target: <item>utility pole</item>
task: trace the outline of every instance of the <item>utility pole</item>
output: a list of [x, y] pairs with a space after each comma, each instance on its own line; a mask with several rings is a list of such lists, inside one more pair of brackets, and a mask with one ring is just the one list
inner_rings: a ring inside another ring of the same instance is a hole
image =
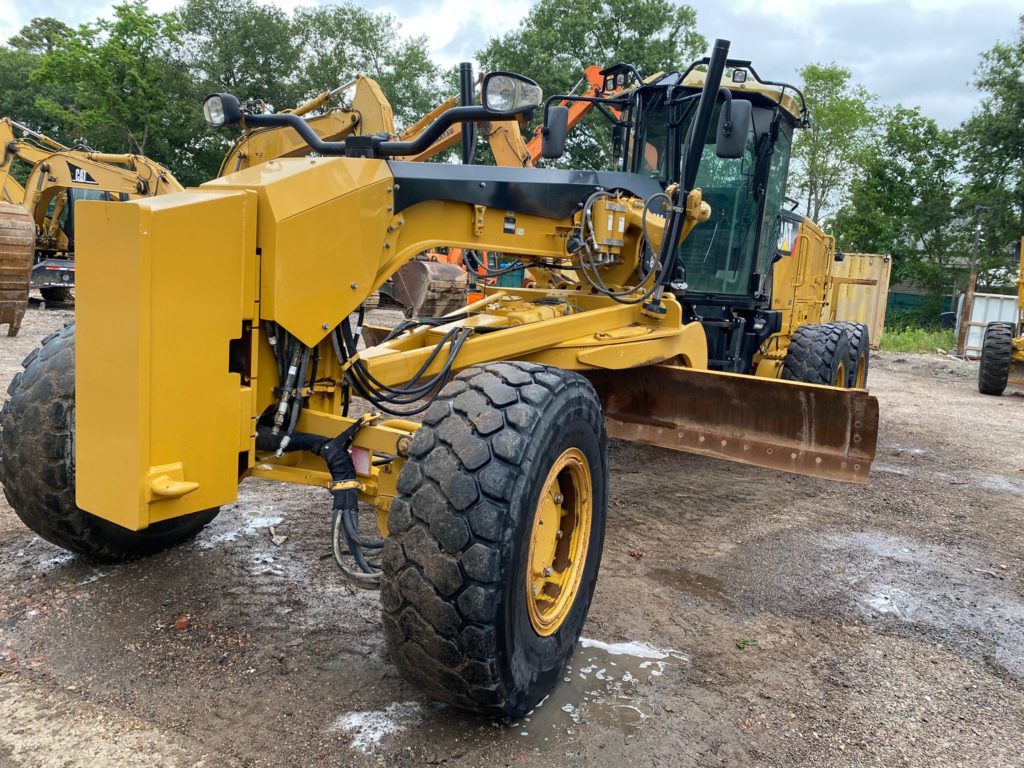
[[978, 255], [982, 230], [981, 225], [982, 213], [987, 209], [984, 205], [978, 204], [975, 210], [976, 216], [975, 235], [973, 247], [971, 267], [962, 307], [956, 352], [957, 357], [961, 358], [965, 356], [966, 346], [974, 300], [977, 277], [977, 269]]

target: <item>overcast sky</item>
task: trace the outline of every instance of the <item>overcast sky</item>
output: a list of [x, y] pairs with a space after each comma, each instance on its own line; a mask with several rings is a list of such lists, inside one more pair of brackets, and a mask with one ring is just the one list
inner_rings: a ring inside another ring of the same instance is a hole
[[[1017, 0], [700, 0], [690, 3], [698, 9], [698, 29], [710, 40], [718, 36], [732, 41], [733, 56], [750, 59], [764, 78], [797, 81], [795, 70], [806, 62], [837, 62], [853, 70], [855, 78], [884, 102], [918, 106], [945, 126], [954, 126], [971, 113], [979, 98], [970, 84], [980, 53], [999, 41], [1013, 38], [1024, 3]], [[445, 65], [468, 59], [491, 37], [513, 29], [530, 8], [531, 0], [358, 0], [361, 7], [391, 12], [402, 20], [405, 34], [427, 36], [435, 60]], [[110, 0], [50, 0], [46, 5], [33, 0], [0, 0], [0, 40], [8, 38], [33, 16], [44, 12], [74, 25], [110, 12]], [[166, 11], [180, 4], [176, 0], [148, 0], [152, 10]], [[266, 0], [289, 10], [316, 0]]]

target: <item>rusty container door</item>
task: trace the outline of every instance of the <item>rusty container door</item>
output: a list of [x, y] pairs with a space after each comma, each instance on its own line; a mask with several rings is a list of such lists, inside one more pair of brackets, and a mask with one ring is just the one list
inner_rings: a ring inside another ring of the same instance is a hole
[[836, 320], [865, 323], [869, 328], [871, 347], [877, 349], [883, 334], [891, 269], [891, 256], [882, 254], [844, 253], [844, 260], [834, 264], [832, 276], [831, 316]]
[[8, 325], [7, 336], [17, 336], [27, 305], [30, 279], [34, 253], [36, 226], [28, 210], [20, 205], [0, 203], [0, 326]]

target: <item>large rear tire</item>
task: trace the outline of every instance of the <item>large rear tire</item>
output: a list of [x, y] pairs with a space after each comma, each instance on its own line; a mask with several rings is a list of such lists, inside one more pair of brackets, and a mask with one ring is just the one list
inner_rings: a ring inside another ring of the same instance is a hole
[[429, 694], [460, 707], [497, 717], [516, 717], [529, 711], [551, 691], [578, 642], [595, 587], [603, 542], [607, 500], [606, 436], [600, 404], [592, 385], [577, 373], [516, 361], [468, 369], [445, 387], [427, 412], [397, 483], [399, 494], [391, 508], [383, 561], [382, 600], [384, 629], [391, 655], [404, 676]]
[[74, 409], [75, 403], [74, 325], [70, 324], [61, 331], [50, 335], [23, 361], [24, 371], [15, 376], [8, 389], [10, 397], [0, 412], [0, 478], [8, 502], [22, 521], [42, 538], [68, 550], [100, 560], [117, 561], [134, 559], [157, 552], [192, 537], [218, 514], [217, 508], [154, 524], [140, 531], [131, 531], [78, 508], [75, 503]]
[[987, 325], [984, 334], [979, 366], [978, 388], [980, 393], [997, 396], [1002, 395], [1007, 386], [1012, 359], [1014, 325], [1007, 322], [992, 322]]
[[798, 328], [790, 340], [783, 365], [782, 378], [798, 382], [840, 387], [847, 386], [847, 371], [850, 343], [849, 336], [845, 328], [838, 324], [808, 324]]

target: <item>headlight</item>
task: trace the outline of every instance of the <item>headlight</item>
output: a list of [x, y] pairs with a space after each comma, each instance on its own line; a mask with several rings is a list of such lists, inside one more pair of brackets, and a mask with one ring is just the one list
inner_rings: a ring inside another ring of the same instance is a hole
[[227, 125], [232, 125], [239, 122], [243, 116], [238, 99], [230, 94], [222, 93], [208, 95], [203, 104], [204, 117], [211, 128], [220, 128]]
[[543, 100], [543, 92], [536, 82], [520, 75], [503, 72], [497, 72], [486, 75], [483, 85], [484, 106], [491, 111], [506, 114], [515, 114], [539, 107]]

